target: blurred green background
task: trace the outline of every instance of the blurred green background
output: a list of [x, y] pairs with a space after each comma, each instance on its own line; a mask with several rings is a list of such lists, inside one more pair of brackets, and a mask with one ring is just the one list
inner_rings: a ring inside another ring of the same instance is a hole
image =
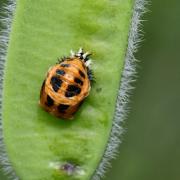
[[[138, 64], [138, 81], [133, 85], [137, 88], [133, 92], [130, 105], [131, 109], [129, 116], [123, 126], [126, 130], [126, 132], [123, 136], [123, 141], [119, 149], [119, 155], [117, 159], [112, 162], [112, 167], [107, 174], [105, 180], [180, 180], [180, 57], [180, 48], [179, 44], [180, 40], [180, 0], [152, 0], [147, 8], [150, 10], [144, 17], [147, 21], [143, 22], [145, 32], [144, 39], [136, 56], [140, 61]], [[5, 178], [0, 174], [0, 180], [5, 180]], [[0, 0], [0, 7], [1, 5], [4, 0]]]
[[140, 60], [138, 70], [138, 80], [135, 84], [136, 89], [134, 90], [130, 105], [131, 110], [129, 117], [124, 125], [126, 132], [123, 137], [123, 142], [119, 149], [120, 152], [118, 158], [112, 163], [112, 167], [107, 176], [106, 180], [180, 180], [180, 0], [152, 0], [149, 6], [149, 11], [144, 17], [147, 21], [143, 23], [145, 35], [144, 40], [136, 56]]

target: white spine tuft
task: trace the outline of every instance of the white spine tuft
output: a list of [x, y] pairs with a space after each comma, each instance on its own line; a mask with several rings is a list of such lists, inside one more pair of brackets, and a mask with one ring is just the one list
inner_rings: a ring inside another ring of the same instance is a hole
[[90, 59], [85, 62], [86, 67], [89, 67], [90, 69], [92, 62], [92, 60]]
[[83, 59], [86, 59], [88, 55], [89, 57], [90, 53], [88, 52], [87, 52], [83, 54]]
[[70, 52], [71, 56], [69, 57], [74, 58], [75, 57], [75, 53], [72, 49]]
[[78, 54], [84, 53], [83, 52], [83, 48], [81, 47], [78, 52]]
[[83, 53], [83, 49], [82, 46], [76, 54], [77, 57], [81, 57]]
[[142, 38], [141, 29], [141, 23], [143, 20], [141, 19], [143, 15], [146, 11], [146, 7], [149, 1], [145, 0], [135, 0], [133, 14], [131, 22], [131, 26], [129, 34], [127, 53], [126, 53], [124, 69], [122, 75], [119, 91], [116, 104], [116, 108], [113, 120], [112, 131], [111, 129], [110, 137], [108, 141], [107, 146], [101, 161], [92, 178], [92, 180], [99, 180], [104, 177], [107, 169], [111, 167], [111, 160], [115, 158], [118, 153], [118, 148], [121, 142], [120, 138], [122, 134], [124, 131], [121, 125], [125, 118], [126, 119], [128, 111], [128, 103], [130, 94], [133, 88], [131, 84], [135, 79], [136, 73], [136, 58], [134, 57], [134, 53], [136, 53]]
[[17, 180], [19, 179], [16, 175], [6, 153], [5, 146], [3, 141], [3, 137], [2, 118], [2, 96], [3, 84], [4, 66], [5, 63], [9, 39], [9, 33], [10, 35], [12, 21], [13, 15], [14, 9], [15, 11], [16, 4], [14, 0], [7, 0], [6, 3], [2, 4], [2, 6], [0, 9], [0, 52], [0, 167], [7, 176], [10, 179]]

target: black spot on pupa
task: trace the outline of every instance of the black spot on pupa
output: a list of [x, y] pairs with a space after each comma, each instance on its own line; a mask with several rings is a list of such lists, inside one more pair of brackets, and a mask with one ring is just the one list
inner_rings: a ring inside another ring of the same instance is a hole
[[81, 77], [85, 78], [85, 74], [80, 70], [79, 69], [79, 73]]
[[80, 93], [81, 92], [81, 88], [78, 87], [74, 85], [68, 85], [67, 89], [65, 90], [72, 92], [74, 92], [76, 95]]
[[61, 64], [61, 67], [70, 67], [70, 64]]
[[51, 84], [54, 91], [57, 92], [61, 86], [61, 85], [63, 81], [62, 80], [55, 76], [54, 75], [51, 79]]
[[65, 73], [65, 71], [63, 70], [57, 69], [56, 72], [57, 75], [62, 75], [62, 77]]
[[74, 81], [79, 84], [82, 85], [83, 85], [83, 81], [78, 78], [74, 78]]
[[72, 97], [76, 95], [80, 94], [81, 90], [82, 89], [74, 85], [68, 85], [67, 90], [66, 88], [65, 96], [68, 97]]
[[71, 97], [75, 96], [75, 93], [73, 92], [66, 91], [65, 94], [66, 97]]
[[64, 111], [68, 109], [69, 105], [61, 104], [59, 106], [58, 104], [58, 108], [57, 106], [59, 112], [64, 113]]
[[48, 107], [53, 106], [54, 102], [54, 101], [48, 94], [47, 96], [47, 100], [46, 104]]

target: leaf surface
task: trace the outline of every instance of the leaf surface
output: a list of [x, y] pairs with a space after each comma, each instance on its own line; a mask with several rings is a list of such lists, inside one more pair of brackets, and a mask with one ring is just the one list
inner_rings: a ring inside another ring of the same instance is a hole
[[[27, 180], [36, 179], [40, 180], [63, 179], [90, 179], [98, 166], [105, 150], [112, 126], [112, 123], [125, 56], [134, 0], [65, 0], [40, 0], [36, 1], [26, 0], [18, 0], [9, 45], [4, 80], [3, 103], [3, 126], [4, 140], [9, 158], [19, 178]], [[68, 55], [71, 49], [78, 50], [80, 47], [92, 52], [93, 65], [92, 66], [96, 80], [92, 87], [90, 94], [75, 116], [74, 121], [65, 121], [54, 117], [41, 109], [38, 105], [40, 89], [48, 68], [57, 62], [57, 58]], [[71, 175], [62, 169], [63, 165], [68, 163], [77, 166]]]

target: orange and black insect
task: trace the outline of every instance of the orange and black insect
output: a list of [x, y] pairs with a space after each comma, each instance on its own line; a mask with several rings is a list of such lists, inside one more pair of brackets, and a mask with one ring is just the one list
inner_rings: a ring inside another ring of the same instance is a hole
[[42, 85], [40, 93], [40, 105], [43, 109], [52, 114], [58, 117], [66, 119], [72, 119], [74, 114], [82, 103], [84, 99], [88, 96], [91, 88], [91, 83], [93, 80], [93, 76], [92, 71], [90, 68], [91, 60], [89, 59], [90, 53], [84, 53], [81, 47], [77, 53], [71, 52], [71, 56], [62, 58], [57, 64], [50, 68]]

